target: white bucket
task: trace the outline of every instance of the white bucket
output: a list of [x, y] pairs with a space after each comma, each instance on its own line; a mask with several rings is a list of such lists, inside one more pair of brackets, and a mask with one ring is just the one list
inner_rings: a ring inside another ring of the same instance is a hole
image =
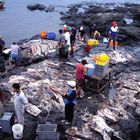
[[12, 128], [14, 139], [21, 139], [23, 136], [23, 125], [19, 124], [16, 124], [12, 126]]

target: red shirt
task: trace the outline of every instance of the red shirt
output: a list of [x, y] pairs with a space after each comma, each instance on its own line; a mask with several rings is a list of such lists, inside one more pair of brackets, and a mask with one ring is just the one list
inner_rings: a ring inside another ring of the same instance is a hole
[[77, 64], [76, 67], [76, 80], [83, 79], [84, 79], [84, 75], [86, 71], [86, 70], [85, 66], [80, 63], [81, 64]]

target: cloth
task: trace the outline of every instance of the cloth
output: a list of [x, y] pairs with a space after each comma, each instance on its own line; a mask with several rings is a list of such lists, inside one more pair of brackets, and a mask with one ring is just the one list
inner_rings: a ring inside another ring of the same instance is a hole
[[62, 97], [64, 97], [64, 101], [65, 105], [73, 103], [74, 105], [76, 102], [76, 89], [69, 88], [69, 89], [66, 95], [64, 96]]
[[74, 108], [75, 104], [71, 103], [66, 105], [65, 106], [65, 120], [70, 121], [68, 122], [72, 122], [74, 114]]
[[24, 105], [28, 103], [28, 102], [27, 98], [26, 98], [24, 93], [21, 91], [19, 92], [21, 93], [16, 93], [14, 97], [14, 106], [17, 118], [19, 124], [25, 125], [24, 124]]
[[115, 27], [112, 26], [110, 29], [109, 33], [111, 37], [116, 37], [119, 31], [117, 26]]
[[77, 80], [82, 79], [84, 79], [84, 74], [86, 71], [86, 70], [85, 66], [80, 63], [81, 64], [77, 64], [76, 67], [76, 78]]
[[68, 32], [64, 33], [65, 40], [67, 41], [66, 45], [70, 46], [70, 34], [71, 33]]

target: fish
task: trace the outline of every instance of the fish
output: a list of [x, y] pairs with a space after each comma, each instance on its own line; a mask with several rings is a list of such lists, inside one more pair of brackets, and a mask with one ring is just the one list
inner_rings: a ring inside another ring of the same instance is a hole
[[103, 109], [98, 110], [98, 113], [97, 114], [102, 117], [104, 117], [104, 119], [106, 119], [112, 122], [118, 122], [119, 118], [118, 116], [109, 109], [107, 108]]
[[111, 140], [111, 137], [109, 135], [113, 133], [114, 130], [108, 126], [103, 118], [97, 115], [94, 115], [92, 120], [90, 120], [90, 122], [88, 124], [91, 129], [98, 132], [103, 136], [104, 140]]

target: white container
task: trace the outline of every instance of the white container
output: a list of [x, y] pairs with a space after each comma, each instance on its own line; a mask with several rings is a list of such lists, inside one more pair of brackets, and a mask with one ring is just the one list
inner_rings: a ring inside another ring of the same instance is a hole
[[13, 135], [14, 139], [21, 139], [23, 136], [23, 125], [19, 124], [16, 124], [12, 126]]

